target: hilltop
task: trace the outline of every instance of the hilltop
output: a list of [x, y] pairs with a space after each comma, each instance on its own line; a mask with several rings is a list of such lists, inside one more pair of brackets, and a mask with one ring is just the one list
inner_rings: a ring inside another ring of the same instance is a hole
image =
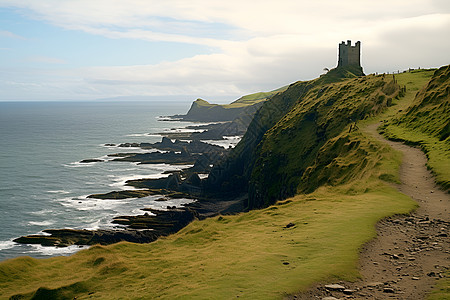
[[275, 94], [283, 91], [288, 87], [282, 87], [269, 92], [259, 92], [243, 96], [229, 104], [220, 105], [218, 104], [212, 104], [205, 100], [201, 99], [194, 101], [186, 115], [177, 115], [171, 117], [173, 118], [187, 121], [204, 122], [215, 122], [232, 121], [238, 118], [242, 118], [243, 115], [252, 114], [269, 98]]
[[363, 75], [350, 68], [338, 68], [315, 80], [296, 82], [256, 105], [261, 105], [254, 115], [242, 140], [221, 163], [216, 164], [207, 179], [196, 183], [210, 195], [219, 194], [242, 199], [248, 209], [261, 208], [234, 215], [226, 215], [194, 221], [177, 233], [148, 244], [120, 243], [108, 246], [95, 246], [71, 256], [40, 260], [29, 258], [17, 258], [0, 263], [0, 297], [5, 298], [16, 295], [16, 299], [47, 298], [107, 299], [120, 297], [133, 299], [152, 298], [166, 298], [225, 299], [238, 297], [248, 299], [280, 299], [303, 290], [319, 281], [354, 281], [359, 278], [358, 263], [359, 252], [363, 245], [375, 236], [375, 224], [381, 219], [393, 215], [409, 213], [418, 206], [411, 198], [400, 192], [392, 185], [401, 182], [398, 173], [403, 156], [367, 132], [366, 127], [383, 120], [384, 125], [381, 130], [387, 137], [422, 146], [429, 156], [429, 165], [444, 188], [448, 188], [449, 138], [448, 134], [449, 82], [449, 65], [436, 70], [423, 70], [391, 75]]

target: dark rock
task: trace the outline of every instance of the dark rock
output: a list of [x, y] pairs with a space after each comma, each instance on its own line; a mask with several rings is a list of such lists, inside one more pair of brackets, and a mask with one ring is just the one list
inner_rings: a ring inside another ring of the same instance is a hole
[[138, 147], [142, 146], [138, 143], [122, 143], [121, 145], [120, 143], [118, 147]]
[[[161, 152], [139, 153], [127, 153], [126, 155], [118, 154], [119, 158], [114, 159], [113, 161], [119, 161], [136, 162], [144, 164], [162, 163], [171, 164], [194, 164], [197, 159], [202, 154], [188, 155], [183, 155], [180, 153], [176, 153], [172, 151], [170, 152]], [[112, 157], [117, 155], [108, 155]]]
[[65, 247], [71, 245], [89, 245], [100, 244], [105, 245], [125, 241], [139, 243], [146, 243], [154, 241], [160, 236], [164, 236], [176, 232], [185, 226], [197, 217], [197, 213], [189, 208], [182, 208], [168, 211], [163, 211], [151, 210], [153, 215], [148, 214], [137, 216], [123, 216], [115, 218], [113, 223], [127, 226], [129, 229], [121, 230], [85, 230], [63, 229], [52, 229], [44, 230], [44, 232], [51, 235], [34, 235], [24, 236], [13, 240], [18, 243], [29, 244], [40, 244], [44, 246], [50, 246]]
[[288, 223], [285, 227], [284, 225], [284, 228], [290, 228], [295, 226], [295, 224], [291, 222], [292, 223]]
[[386, 293], [395, 293], [395, 290], [393, 288], [387, 287], [385, 288], [383, 288], [383, 292]]
[[171, 140], [172, 139], [166, 138], [168, 137], [163, 137], [161, 143], [161, 145], [171, 145], [173, 144]]
[[85, 159], [79, 162], [82, 163], [90, 163], [99, 162], [103, 162], [103, 160], [101, 159]]
[[140, 231], [132, 230], [84, 230], [62, 229], [43, 230], [47, 233], [51, 236], [43, 236], [33, 235], [21, 237], [13, 241], [25, 244], [40, 244], [44, 246], [54, 246], [65, 247], [71, 245], [86, 245], [103, 244], [103, 245], [115, 243], [121, 241], [125, 241], [141, 243], [154, 241], [159, 235], [155, 232], [151, 230]]
[[151, 195], [164, 194], [169, 193], [169, 191], [167, 191], [159, 189], [149, 189], [145, 190], [130, 190], [116, 191], [110, 192], [103, 194], [96, 194], [90, 195], [86, 198], [105, 199], [112, 199], [116, 200], [117, 199], [138, 198], [146, 197]]

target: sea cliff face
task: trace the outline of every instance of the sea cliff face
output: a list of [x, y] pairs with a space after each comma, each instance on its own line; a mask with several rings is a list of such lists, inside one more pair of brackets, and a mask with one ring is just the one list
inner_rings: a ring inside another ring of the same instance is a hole
[[[213, 168], [207, 181], [207, 189], [224, 193], [248, 193], [248, 201], [246, 205], [249, 209], [265, 207], [279, 200], [295, 195], [298, 191], [311, 192], [324, 183], [332, 184], [333, 180], [328, 180], [329, 176], [322, 175], [317, 181], [317, 170], [337, 165], [333, 158], [338, 156], [339, 151], [330, 151], [330, 147], [338, 148], [345, 144], [345, 140], [334, 141], [333, 139], [349, 130], [350, 123], [356, 130], [358, 120], [377, 114], [392, 103], [392, 99], [402, 92], [392, 76], [370, 76], [360, 77], [362, 71], [338, 68], [315, 80], [295, 83], [289, 86], [287, 90], [273, 96], [257, 111], [242, 140], [225, 161]], [[341, 181], [334, 177], [335, 182]]]

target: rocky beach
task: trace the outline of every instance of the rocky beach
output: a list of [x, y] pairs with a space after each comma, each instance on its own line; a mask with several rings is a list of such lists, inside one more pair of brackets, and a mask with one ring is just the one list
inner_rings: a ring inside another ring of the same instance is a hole
[[[195, 219], [201, 219], [221, 214], [237, 213], [244, 210], [245, 195], [228, 199], [205, 193], [203, 186], [203, 180], [207, 177], [213, 166], [226, 157], [232, 146], [226, 147], [202, 140], [225, 141], [228, 136], [239, 138], [245, 131], [247, 123], [242, 123], [242, 110], [236, 110], [219, 122], [212, 122], [211, 117], [207, 119], [196, 119], [189, 114], [158, 118], [162, 122], [169, 120], [194, 122], [209, 121], [205, 124], [190, 125], [181, 129], [174, 128], [158, 133], [162, 137], [160, 142], [150, 143], [127, 142], [118, 144], [107, 143], [103, 146], [113, 149], [140, 149], [140, 152], [124, 152], [108, 154], [105, 159], [93, 158], [82, 159], [79, 164], [104, 163], [113, 164], [123, 162], [130, 162], [140, 164], [157, 164], [191, 166], [177, 171], [168, 171], [160, 178], [142, 178], [125, 181], [126, 189], [104, 193], [87, 195], [87, 199], [92, 199], [97, 201], [131, 199], [153, 196], [160, 196], [156, 201], [165, 202], [171, 199], [191, 199], [191, 203], [185, 204], [180, 207], [167, 205], [163, 210], [141, 207], [142, 215], [126, 215], [114, 217], [111, 223], [116, 225], [117, 229], [44, 229], [41, 234], [34, 234], [15, 238], [14, 242], [24, 244], [37, 244], [48, 247], [65, 247], [75, 245], [89, 245], [100, 244], [105, 245], [124, 241], [140, 243], [152, 242], [161, 236], [165, 236], [176, 232]], [[247, 117], [248, 109], [245, 113]]]

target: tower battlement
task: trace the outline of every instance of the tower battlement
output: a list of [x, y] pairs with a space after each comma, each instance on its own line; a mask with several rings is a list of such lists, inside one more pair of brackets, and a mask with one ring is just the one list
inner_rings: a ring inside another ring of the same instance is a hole
[[360, 60], [361, 42], [359, 41], [356, 42], [355, 46], [351, 46], [351, 40], [347, 40], [347, 44], [343, 41], [339, 44], [339, 48], [338, 67], [342, 67], [350, 65], [361, 67]]

